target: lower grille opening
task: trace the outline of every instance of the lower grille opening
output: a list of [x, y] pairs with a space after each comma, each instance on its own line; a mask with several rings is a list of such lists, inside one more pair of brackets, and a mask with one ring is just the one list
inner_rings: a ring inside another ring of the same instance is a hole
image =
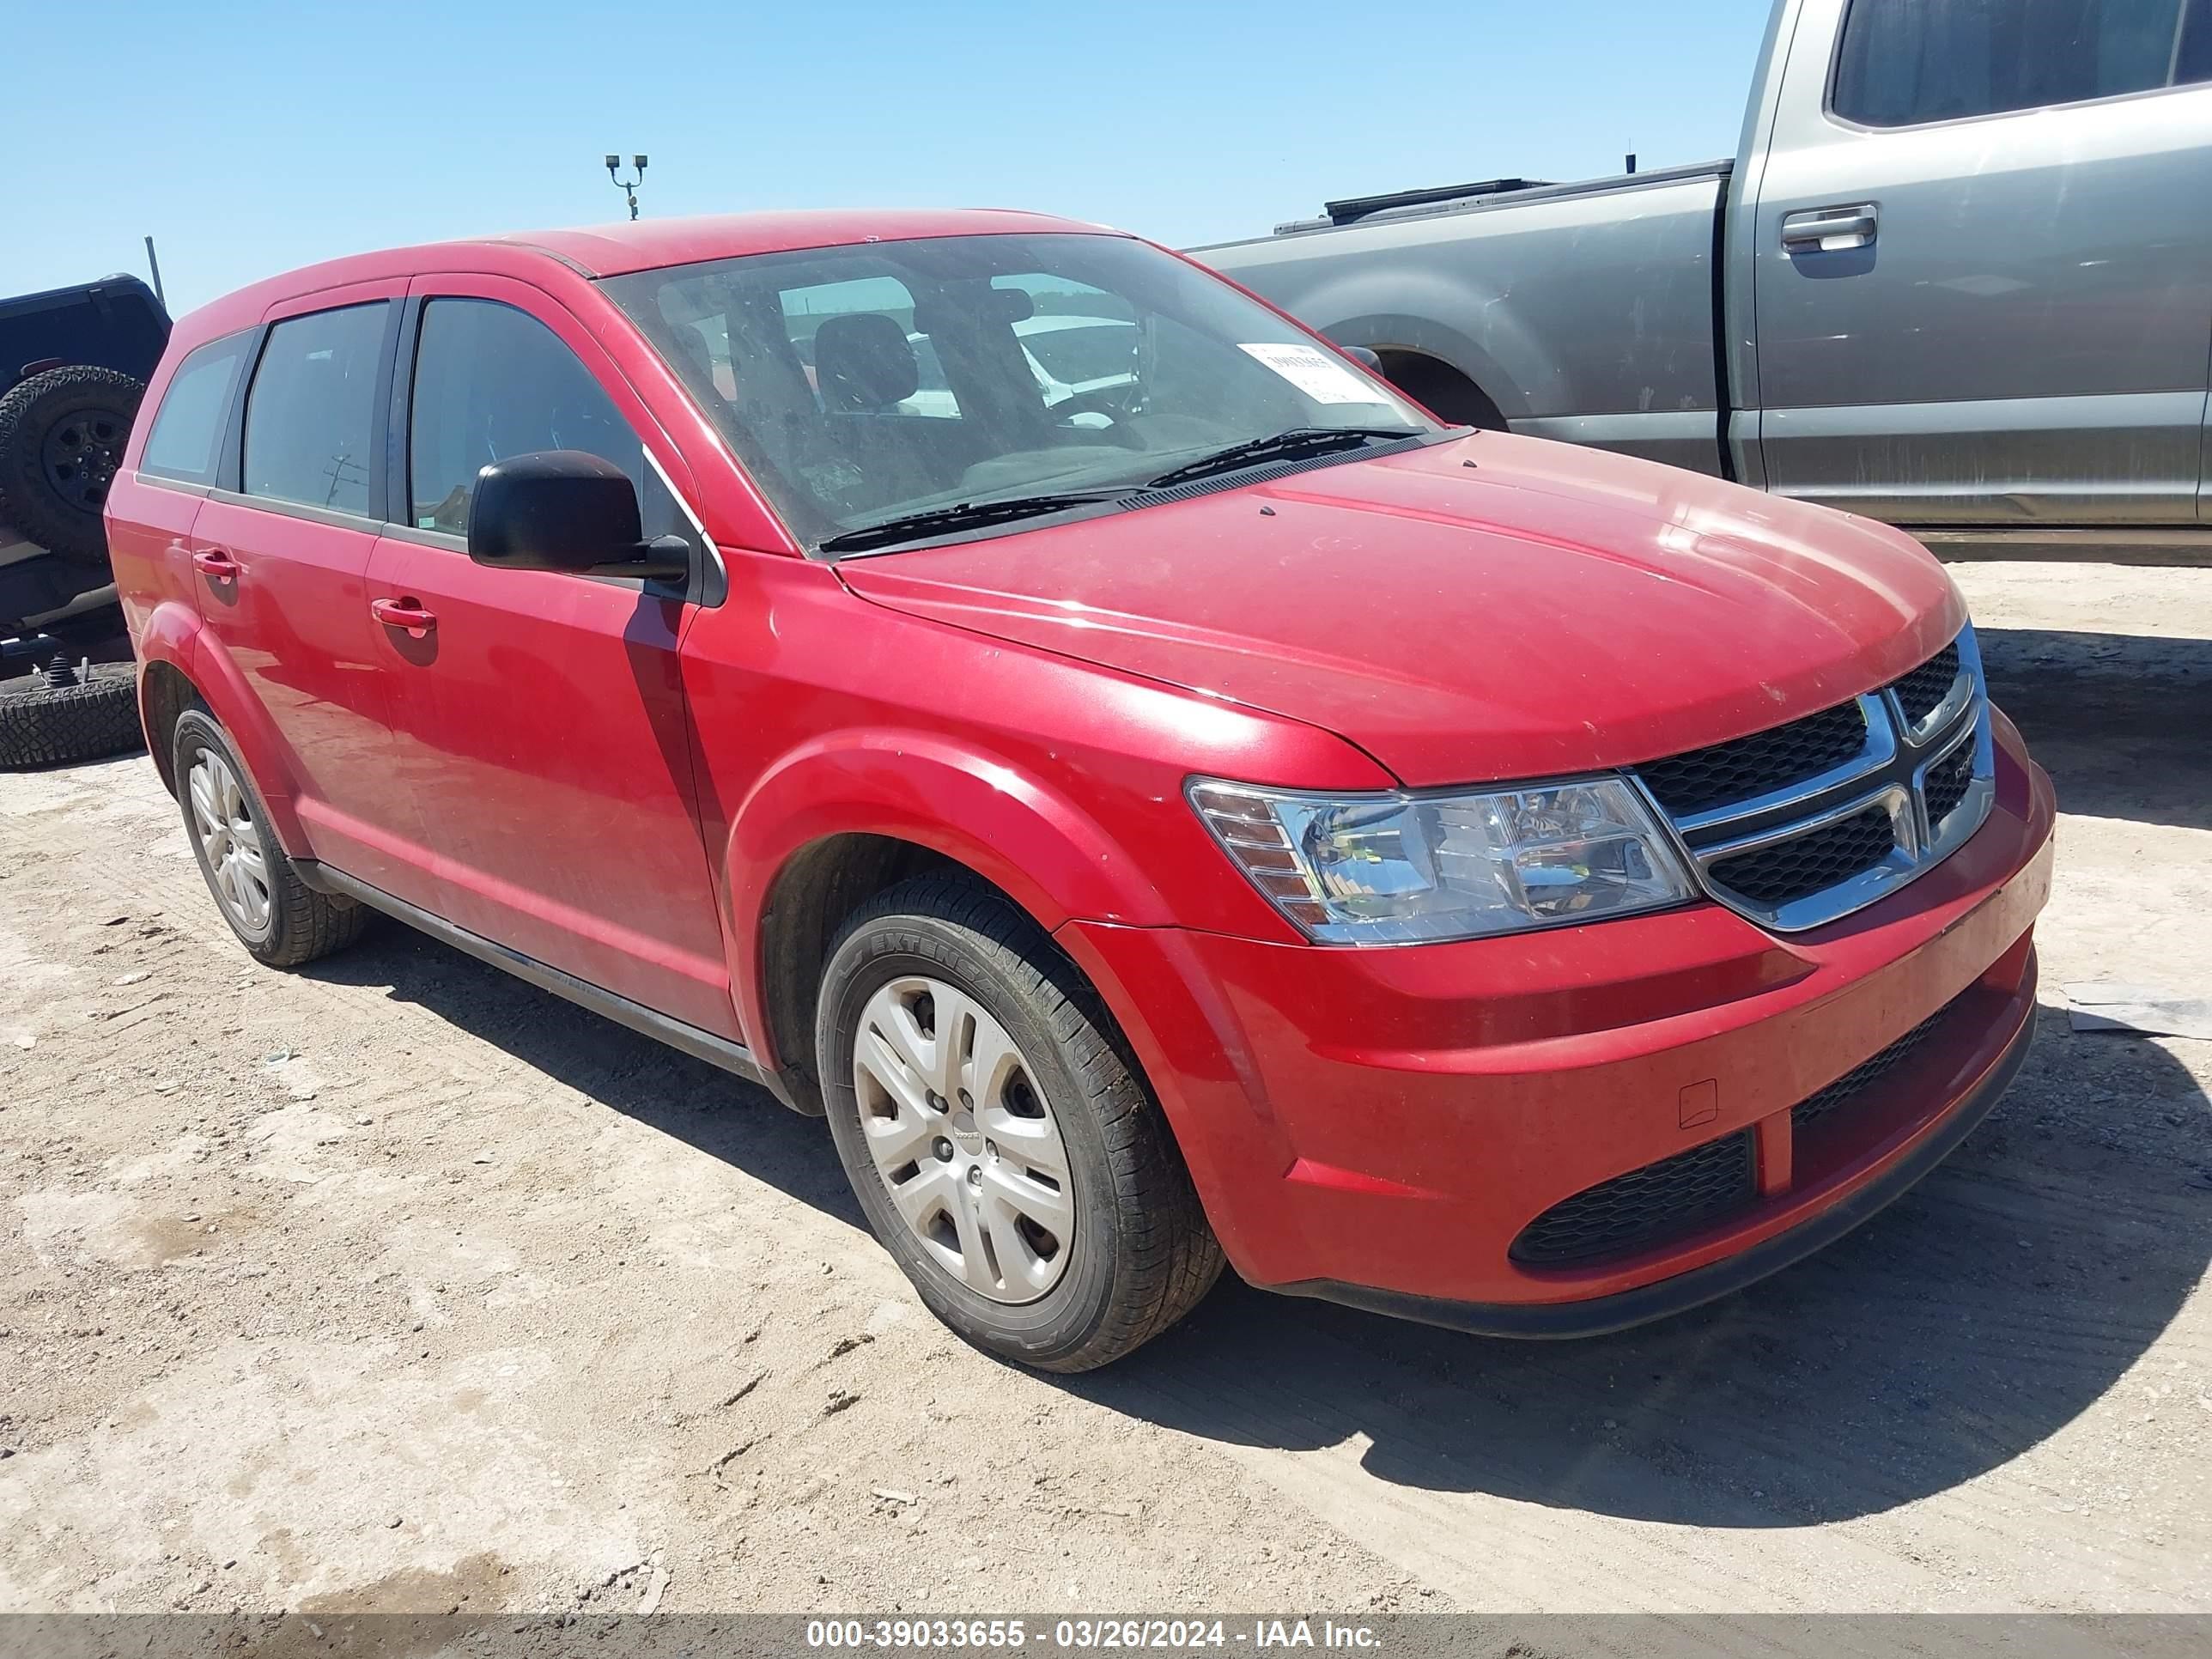
[[1509, 1249], [1511, 1260], [1532, 1265], [1562, 1266], [1622, 1255], [1693, 1231], [1750, 1203], [1755, 1196], [1753, 1135], [1747, 1130], [1683, 1152], [1586, 1189], [1552, 1206], [1523, 1229]]
[[1710, 872], [1713, 879], [1751, 903], [1772, 908], [1823, 891], [1880, 865], [1896, 846], [1888, 810], [1876, 805], [1807, 835], [1715, 862]]
[[1791, 1110], [1793, 1133], [1802, 1131], [1852, 1103], [1862, 1092], [1869, 1089], [1911, 1059], [1958, 1006], [1955, 999], [1867, 1060], [1828, 1085], [1797, 1103]]

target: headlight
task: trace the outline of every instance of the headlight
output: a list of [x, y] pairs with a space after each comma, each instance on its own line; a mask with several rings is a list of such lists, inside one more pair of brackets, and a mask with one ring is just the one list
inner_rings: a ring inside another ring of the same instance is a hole
[[1188, 787], [1189, 801], [1226, 852], [1266, 896], [1314, 940], [1334, 944], [1389, 944], [1463, 939], [1628, 915], [1685, 902], [1694, 890], [1671, 843], [1632, 786], [1617, 777], [1601, 777], [1490, 793], [1445, 795], [1399, 793], [1335, 798], [1271, 791], [1200, 778]]

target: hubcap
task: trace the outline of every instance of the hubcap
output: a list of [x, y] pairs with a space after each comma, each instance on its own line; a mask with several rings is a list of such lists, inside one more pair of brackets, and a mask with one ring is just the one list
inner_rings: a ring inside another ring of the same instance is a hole
[[925, 1249], [952, 1277], [989, 1300], [1010, 1304], [1034, 1301], [1051, 1290], [1066, 1270], [1073, 1239], [1074, 1203], [1068, 1156], [1054, 1117], [1034, 1081], [1033, 1071], [1001, 1024], [965, 993], [938, 979], [912, 975], [891, 981], [874, 993], [862, 1011], [854, 1060], [854, 1080], [867, 1146], [895, 1208]]
[[246, 932], [257, 935], [267, 930], [270, 914], [270, 895], [262, 843], [236, 776], [225, 760], [213, 750], [202, 750], [188, 777], [188, 795], [195, 833], [213, 891], [228, 916]]
[[42, 446], [42, 462], [48, 484], [65, 501], [80, 510], [98, 514], [125, 448], [130, 422], [118, 411], [91, 410], [68, 416], [51, 428]]

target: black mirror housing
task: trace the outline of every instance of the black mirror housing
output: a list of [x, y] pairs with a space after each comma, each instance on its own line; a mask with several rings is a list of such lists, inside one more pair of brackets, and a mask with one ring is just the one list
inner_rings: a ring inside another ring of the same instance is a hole
[[680, 579], [689, 569], [682, 544], [669, 537], [644, 543], [637, 489], [627, 474], [606, 459], [584, 452], [565, 450], [523, 453], [484, 466], [477, 476], [468, 518], [467, 551], [472, 562], [495, 568], [550, 571], [583, 575]]

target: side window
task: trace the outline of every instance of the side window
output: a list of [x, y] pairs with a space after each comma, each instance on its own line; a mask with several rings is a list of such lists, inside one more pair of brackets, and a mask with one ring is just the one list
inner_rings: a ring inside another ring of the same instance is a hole
[[548, 326], [511, 305], [470, 297], [432, 299], [423, 307], [412, 393], [409, 449], [410, 522], [417, 528], [465, 535], [471, 493], [482, 467], [516, 455], [562, 449], [589, 453], [620, 466], [642, 488], [646, 473], [641, 441], [588, 369]]
[[374, 445], [383, 429], [374, 392], [390, 302], [378, 301], [285, 319], [270, 329], [249, 391], [245, 417], [241, 486], [246, 494], [381, 519], [370, 504], [370, 464]]
[[215, 483], [221, 468], [219, 450], [249, 337], [239, 335], [204, 344], [185, 357], [165, 392], [140, 459], [139, 471], [154, 476], [199, 484]]
[[2212, 70], [2204, 40], [2212, 15], [2208, 0], [1852, 0], [1844, 28], [1831, 106], [1837, 116], [1874, 127], [1895, 127], [2092, 100], [2204, 79]]

